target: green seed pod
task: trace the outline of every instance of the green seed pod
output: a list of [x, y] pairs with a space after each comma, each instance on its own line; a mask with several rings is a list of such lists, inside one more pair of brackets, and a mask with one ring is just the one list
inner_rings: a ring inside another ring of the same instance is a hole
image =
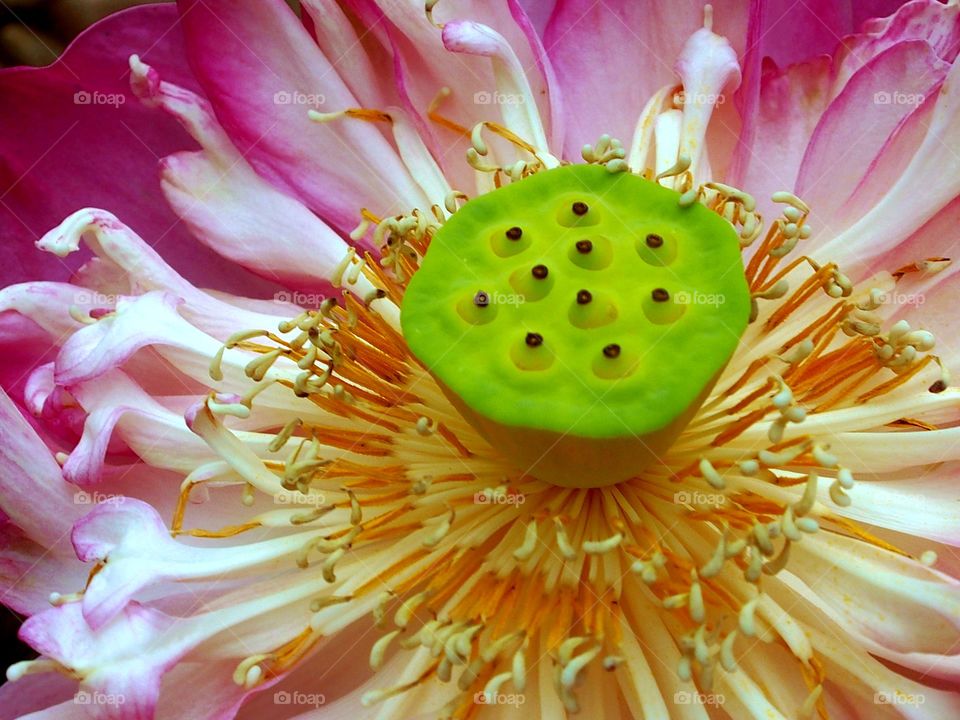
[[669, 446], [697, 410], [735, 350], [749, 319], [750, 301], [736, 231], [728, 222], [698, 203], [681, 208], [677, 192], [628, 173], [610, 174], [602, 166], [570, 165], [537, 174], [468, 202], [437, 232], [417, 274], [411, 279], [402, 305], [401, 324], [409, 346], [468, 420], [496, 446], [511, 454], [521, 471], [559, 485], [591, 487], [614, 483], [638, 474]]

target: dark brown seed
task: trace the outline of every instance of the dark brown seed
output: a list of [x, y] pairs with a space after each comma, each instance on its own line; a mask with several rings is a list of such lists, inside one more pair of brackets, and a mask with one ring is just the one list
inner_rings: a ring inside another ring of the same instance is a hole
[[661, 236], [653, 233], [646, 235], [646, 245], [649, 247], [654, 249], [662, 247], [664, 241]]
[[522, 236], [523, 232], [521, 228], [516, 226], [512, 227], [506, 231], [506, 237], [511, 240], [515, 241], [519, 240]]
[[543, 338], [541, 334], [535, 333], [527, 333], [525, 340], [526, 344], [531, 347], [540, 347], [543, 343]]
[[651, 295], [652, 299], [656, 302], [667, 302], [670, 298], [669, 292], [663, 288], [657, 288], [652, 291]]
[[581, 201], [577, 201], [571, 206], [572, 211], [575, 215], [582, 216], [586, 214], [589, 209], [587, 204]]
[[473, 301], [476, 306], [482, 308], [486, 308], [489, 304], [489, 296], [486, 292], [482, 291], [478, 291], [474, 297]]
[[577, 241], [575, 246], [578, 252], [582, 254], [587, 254], [591, 252], [593, 248], [593, 243], [589, 240], [581, 240]]
[[936, 394], [944, 391], [947, 387], [946, 383], [942, 380], [937, 380], [928, 388], [929, 392]]
[[592, 294], [588, 290], [585, 289], [578, 291], [576, 300], [578, 304], [582, 305], [589, 304], [592, 300]]
[[545, 265], [537, 265], [532, 268], [532, 273], [533, 277], [540, 280], [545, 279], [548, 275], [548, 269]]
[[612, 359], [616, 358], [620, 355], [621, 349], [618, 344], [610, 344], [603, 348], [603, 353], [605, 357]]

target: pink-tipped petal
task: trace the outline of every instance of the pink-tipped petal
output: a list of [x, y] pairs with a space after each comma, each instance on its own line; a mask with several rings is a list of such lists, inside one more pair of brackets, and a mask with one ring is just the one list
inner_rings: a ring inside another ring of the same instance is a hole
[[68, 527], [81, 515], [82, 508], [75, 504], [73, 494], [62, 478], [60, 469], [49, 450], [24, 419], [16, 406], [4, 392], [0, 389], [0, 424], [5, 430], [5, 440], [0, 445], [0, 508], [34, 541], [46, 547], [55, 547], [64, 541]]
[[300, 287], [326, 287], [347, 250], [344, 241], [297, 201], [276, 189], [257, 175], [235, 148], [213, 117], [208, 103], [194, 93], [161, 80], [157, 71], [136, 58], [131, 58], [131, 84], [141, 100], [151, 106], [159, 107], [178, 120], [204, 149], [200, 152], [181, 152], [164, 158], [161, 164], [161, 183], [168, 201], [197, 237], [217, 253], [268, 279]]
[[191, 88], [197, 85], [188, 72], [175, 8], [156, 4], [114, 14], [80, 36], [54, 65], [43, 69], [16, 68], [0, 71], [0, 94], [5, 98], [0, 109], [0, 206], [0, 271], [5, 283], [39, 279], [65, 279], [81, 264], [81, 256], [62, 262], [35, 252], [31, 244], [64, 216], [86, 205], [104, 205], [134, 219], [137, 229], [174, 264], [193, 279], [223, 289], [261, 292], [269, 286], [241, 269], [216, 262], [216, 255], [191, 238], [165, 203], [157, 181], [156, 158], [193, 146], [190, 138], [172, 121], [157, 117], [137, 103], [127, 87], [127, 57], [136, 51], [163, 68], [171, 80]]
[[154, 716], [163, 672], [174, 663], [182, 650], [174, 643], [162, 645], [163, 636], [175, 623], [175, 619], [139, 604], [130, 604], [108, 625], [95, 632], [85, 621], [79, 603], [67, 603], [29, 618], [21, 628], [20, 637], [43, 655], [71, 668], [81, 676], [81, 690], [107, 698], [114, 698], [114, 702], [90, 703], [96, 717], [120, 720], [151, 720]]
[[189, 60], [220, 122], [242, 155], [267, 179], [296, 196], [341, 231], [350, 232], [359, 222], [361, 208], [369, 207], [380, 216], [430, 206], [394, 150], [376, 127], [364, 122], [347, 120], [324, 124], [312, 123], [307, 114], [310, 109], [328, 112], [357, 107], [358, 103], [341, 78], [339, 68], [321, 53], [294, 14], [281, 0], [262, 0], [241, 2], [182, 0], [179, 4]]
[[[633, 135], [635, 125], [645, 103], [660, 87], [677, 81], [673, 66], [687, 40], [704, 22], [704, 3], [691, 1], [665, 3], [621, 1], [597, 3], [587, 0], [563, 0], [557, 3], [545, 32], [544, 44], [554, 67], [564, 100], [565, 123], [564, 156], [576, 160], [583, 144], [595, 142], [605, 132], [627, 144]], [[738, 2], [714, 2], [714, 32], [727, 38], [739, 56], [745, 49], [749, 4]]]
[[61, 587], [83, 587], [89, 574], [89, 569], [78, 563], [69, 551], [67, 544], [63, 543], [52, 551], [25, 536], [24, 531], [6, 521], [0, 528], [0, 591], [5, 605], [17, 612], [29, 616], [50, 609], [51, 589]]
[[[72, 717], [78, 720], [87, 720], [81, 715], [83, 707], [73, 702], [76, 691], [77, 682], [56, 673], [28, 675], [15, 683], [6, 683], [0, 687], [0, 720], [21, 720], [25, 718], [39, 719], [44, 717], [65, 720]], [[62, 703], [66, 706], [60, 711], [56, 711], [52, 709]], [[67, 709], [71, 705], [73, 710]]]
[[891, 137], [927, 97], [934, 97], [949, 67], [923, 42], [911, 41], [897, 44], [874, 58], [853, 76], [823, 114], [812, 136], [799, 169], [794, 189], [813, 209], [811, 225], [820, 229], [819, 236], [836, 234], [841, 228], [843, 208]]
[[[818, 248], [818, 254], [840, 264], [852, 274], [860, 272], [877, 257], [895, 248], [898, 243], [915, 232], [960, 194], [960, 68], [960, 62], [954, 62], [939, 93], [925, 137], [904, 171], [877, 205], [848, 228]], [[930, 182], [930, 178], [937, 178], [938, 182]]]
[[[60, 257], [66, 257], [77, 251], [84, 239], [100, 259], [110, 262], [128, 274], [132, 289], [143, 291], [166, 291], [182, 301], [184, 315], [202, 329], [224, 339], [241, 327], [273, 327], [283, 315], [274, 316], [245, 311], [217, 299], [188, 282], [170, 266], [152, 246], [110, 212], [92, 208], [86, 208], [75, 212], [37, 241], [39, 248]], [[94, 300], [101, 299], [102, 293], [79, 290], [75, 294], [82, 299], [89, 294]], [[108, 297], [110, 305], [116, 300]]]

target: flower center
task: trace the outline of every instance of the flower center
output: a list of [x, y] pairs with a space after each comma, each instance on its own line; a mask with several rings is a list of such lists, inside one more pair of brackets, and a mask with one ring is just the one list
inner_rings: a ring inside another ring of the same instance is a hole
[[680, 203], [681, 194], [630, 173], [612, 173], [597, 165], [570, 165], [530, 176], [470, 201], [438, 230], [404, 297], [400, 321], [411, 350], [440, 383], [452, 402], [481, 434], [532, 477], [567, 487], [598, 487], [629, 479], [658, 460], [698, 409], [732, 355], [748, 323], [751, 302], [736, 231], [727, 221], [698, 203]]

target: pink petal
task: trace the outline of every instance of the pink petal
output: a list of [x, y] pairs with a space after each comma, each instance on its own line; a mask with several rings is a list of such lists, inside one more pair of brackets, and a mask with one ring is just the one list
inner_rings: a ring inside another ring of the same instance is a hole
[[[370, 3], [353, 0], [348, 4], [392, 53], [394, 80], [401, 97], [401, 104], [413, 118], [452, 186], [459, 189], [472, 188], [476, 183], [473, 171], [465, 162], [464, 154], [470, 143], [461, 135], [426, 118], [426, 111], [442, 87], [451, 87], [452, 93], [444, 99], [439, 109], [441, 114], [467, 128], [487, 119], [501, 122], [501, 107], [490, 101], [497, 87], [488, 58], [459, 54], [455, 56], [443, 45], [441, 30], [427, 22], [421, 5], [413, 3], [381, 3], [375, 7]], [[530, 105], [535, 104], [546, 128], [551, 147], [556, 152], [560, 147], [560, 100], [548, 58], [521, 7], [512, 0], [467, 0], [451, 6], [437, 4], [434, 13], [435, 22], [445, 25], [461, 21], [470, 21], [488, 27], [504, 38], [519, 60], [534, 94]]]
[[163, 672], [175, 662], [178, 656], [174, 644], [163, 651], [150, 653], [176, 620], [138, 604], [129, 604], [114, 621], [98, 631], [93, 631], [83, 618], [79, 603], [68, 603], [29, 618], [20, 629], [20, 637], [43, 655], [56, 660], [82, 674], [81, 690], [123, 698], [122, 702], [90, 705], [103, 718], [105, 713], [120, 720], [146, 720], [153, 718]]
[[74, 333], [63, 345], [57, 359], [55, 377], [58, 384], [67, 386], [96, 377], [122, 364], [140, 348], [167, 339], [171, 325], [176, 323], [176, 308], [182, 301], [168, 293], [153, 291], [142, 296], [118, 299], [116, 312]]
[[54, 551], [27, 538], [20, 529], [7, 522], [0, 526], [0, 590], [5, 605], [19, 613], [29, 616], [49, 609], [51, 591], [55, 589], [71, 589], [83, 587], [90, 571], [64, 551], [68, 549], [62, 544]]
[[361, 208], [369, 207], [381, 216], [430, 206], [394, 150], [375, 127], [366, 122], [349, 120], [318, 125], [307, 118], [309, 108], [331, 111], [344, 110], [359, 105], [328, 58], [321, 53], [293, 13], [281, 0], [262, 0], [242, 2], [183, 0], [179, 3], [189, 59], [224, 129], [243, 155], [268, 180], [306, 202], [308, 206], [344, 232], [359, 224]]
[[[703, 25], [704, 4], [693, 0], [667, 3], [621, 1], [596, 3], [591, 0], [560, 0], [545, 31], [544, 44], [555, 69], [564, 100], [565, 122], [564, 156], [577, 159], [581, 147], [587, 143], [594, 143], [601, 134], [607, 133], [627, 144], [633, 135], [635, 124], [646, 102], [659, 88], [678, 81], [672, 69], [688, 37]], [[728, 38], [738, 55], [743, 53], [747, 31], [748, 2], [714, 2], [715, 32]]]
[[[960, 86], [960, 62], [955, 62], [949, 72], [938, 96], [925, 137], [907, 166], [874, 208], [818, 249], [818, 255], [835, 261], [854, 275], [870, 264], [874, 258], [891, 250], [921, 227], [960, 194]], [[937, 178], [937, 182], [930, 182], [930, 178]]]
[[910, 40], [917, 40], [926, 43], [936, 55], [947, 62], [952, 62], [960, 49], [960, 8], [934, 0], [914, 0], [901, 5], [889, 18], [879, 14], [872, 16], [877, 18], [866, 25], [861, 32], [845, 39], [838, 53], [838, 85], [845, 83], [853, 73], [876, 56], [898, 43]]
[[771, 216], [772, 204], [769, 199], [774, 192], [792, 189], [809, 140], [830, 100], [830, 62], [828, 58], [822, 58], [782, 70], [768, 62], [763, 69], [757, 112], [753, 122], [754, 138], [752, 143], [739, 148], [739, 185], [755, 196], [766, 217]]
[[[897, 44], [875, 57], [853, 76], [823, 114], [810, 140], [795, 181], [795, 191], [813, 210], [811, 224], [817, 235], [836, 234], [844, 206], [889, 139], [926, 98], [934, 96], [948, 68], [924, 42], [912, 41]], [[809, 252], [817, 241], [815, 237], [808, 246]]]
[[[914, 0], [897, 9], [901, 2], [875, 2], [839, 3], [823, 3], [826, 7], [801, 3], [784, 3], [764, 7], [762, 16], [751, 22], [752, 35], [745, 70], [745, 86], [740, 95], [744, 126], [730, 181], [749, 190], [763, 203], [771, 192], [782, 189], [792, 189], [799, 161], [820, 116], [856, 71], [896, 44], [912, 40], [929, 43], [935, 56], [950, 62], [960, 46], [956, 41], [958, 9], [933, 0]], [[771, 56], [783, 65], [814, 56], [818, 47], [820, 53], [835, 53], [829, 61], [822, 57], [778, 71], [768, 61], [761, 76], [753, 68], [762, 56]], [[866, 17], [880, 16], [897, 10], [896, 15], [864, 24], [863, 31], [841, 39], [841, 35], [859, 28]], [[796, 34], [806, 32], [820, 37], [812, 45], [796, 43]], [[833, 35], [828, 28], [832, 23], [839, 34]]]
[[250, 691], [234, 682], [231, 676], [237, 665], [236, 660], [216, 661], [205, 659], [190, 663], [189, 658], [173, 666], [164, 677], [165, 685], [173, 691], [161, 692], [155, 720], [181, 720], [188, 717], [192, 720], [229, 720], [235, 717], [244, 698], [261, 690], [261, 688]]
[[49, 549], [63, 543], [68, 528], [82, 513], [81, 507], [75, 504], [73, 494], [62, 478], [60, 469], [49, 451], [7, 395], [0, 389], [0, 424], [4, 429], [5, 440], [0, 445], [0, 508], [34, 541]]
[[784, 66], [823, 54], [831, 54], [843, 36], [856, 32], [866, 20], [892, 14], [905, 0], [806, 0], [800, 3], [789, 0], [769, 0], [766, 5], [763, 35], [763, 52]]
[[536, 103], [536, 97], [526, 77], [526, 72], [519, 59], [504, 37], [491, 27], [471, 20], [456, 20], [444, 24], [442, 34], [444, 47], [453, 52], [490, 58], [496, 82], [495, 88], [511, 97], [511, 101], [503, 103], [499, 109], [506, 127], [531, 144], [542, 159], [551, 159], [554, 166], [557, 162], [550, 157], [544, 127]]
[[[78, 712], [82, 712], [82, 707], [73, 703], [77, 682], [55, 673], [29, 675], [14, 683], [5, 683], [0, 689], [0, 720], [17, 720], [27, 717], [36, 718], [32, 713], [63, 703], [68, 703], [76, 708]], [[68, 717], [66, 710], [57, 716], [62, 719]]]
[[[913, 560], [848, 537], [820, 533], [809, 542], [798, 543], [791, 552], [791, 571], [806, 587], [802, 589], [804, 595], [873, 653], [935, 677], [943, 677], [956, 682], [960, 677], [960, 655], [956, 654], [955, 640], [960, 621], [957, 610], [960, 605], [960, 583]], [[799, 584], [785, 579], [792, 586]]]
[[134, 58], [131, 62], [134, 91], [150, 106], [158, 106], [177, 119], [203, 148], [203, 152], [180, 152], [162, 160], [162, 187], [169, 202], [195, 235], [215, 252], [270, 280], [306, 287], [327, 287], [334, 271], [347, 251], [346, 243], [297, 201], [275, 189], [256, 174], [234, 147], [213, 117], [208, 103], [194, 93], [160, 80], [158, 72]]
[[[273, 316], [249, 312], [219, 300], [195, 287], [168, 265], [152, 246], [108, 211], [86, 208], [75, 212], [43, 236], [37, 243], [37, 247], [64, 258], [79, 249], [82, 238], [86, 240], [101, 259], [112, 263], [127, 273], [132, 287], [141, 290], [162, 290], [174, 295], [182, 301], [184, 316], [201, 328], [224, 339], [241, 328], [258, 327], [274, 327], [283, 315]], [[74, 304], [83, 305], [89, 295], [96, 301], [102, 293], [76, 290]], [[34, 317], [35, 313], [24, 313]]]
[[141, 551], [137, 562], [109, 562], [94, 576], [85, 592], [82, 604], [84, 617], [93, 629], [98, 629], [117, 614], [140, 589], [152, 581], [158, 574], [157, 562], [162, 563], [163, 548], [168, 545], [176, 545], [170, 537], [169, 529], [151, 505], [126, 497], [97, 506], [74, 526], [71, 538], [78, 557], [82, 562], [91, 563], [112, 560], [112, 554], [119, 546], [132, 544]]
[[139, 231], [190, 277], [223, 289], [242, 288], [254, 294], [270, 286], [239, 269], [225, 264], [187, 234], [161, 198], [156, 178], [156, 158], [192, 146], [189, 138], [173, 121], [156, 117], [136, 102], [126, 86], [127, 57], [137, 51], [164, 68], [171, 79], [188, 87], [196, 87], [184, 64], [185, 55], [174, 8], [154, 5], [112, 15], [81, 36], [55, 65], [40, 69], [19, 68], [0, 71], [0, 139], [0, 236], [5, 238], [0, 250], [0, 268], [4, 284], [38, 278], [64, 279], [81, 264], [81, 256], [63, 263], [33, 251], [31, 243], [69, 213], [88, 205], [105, 205], [134, 220]]
[[356, 17], [335, 0], [304, 0], [301, 4], [303, 8], [302, 16], [305, 22], [310, 22], [311, 34], [325, 57], [335, 58], [339, 67], [349, 67], [351, 72], [343, 74], [343, 80], [362, 107], [381, 108], [399, 103], [399, 99], [392, 75], [381, 70], [391, 64], [389, 53], [378, 41], [374, 33], [368, 32]]

